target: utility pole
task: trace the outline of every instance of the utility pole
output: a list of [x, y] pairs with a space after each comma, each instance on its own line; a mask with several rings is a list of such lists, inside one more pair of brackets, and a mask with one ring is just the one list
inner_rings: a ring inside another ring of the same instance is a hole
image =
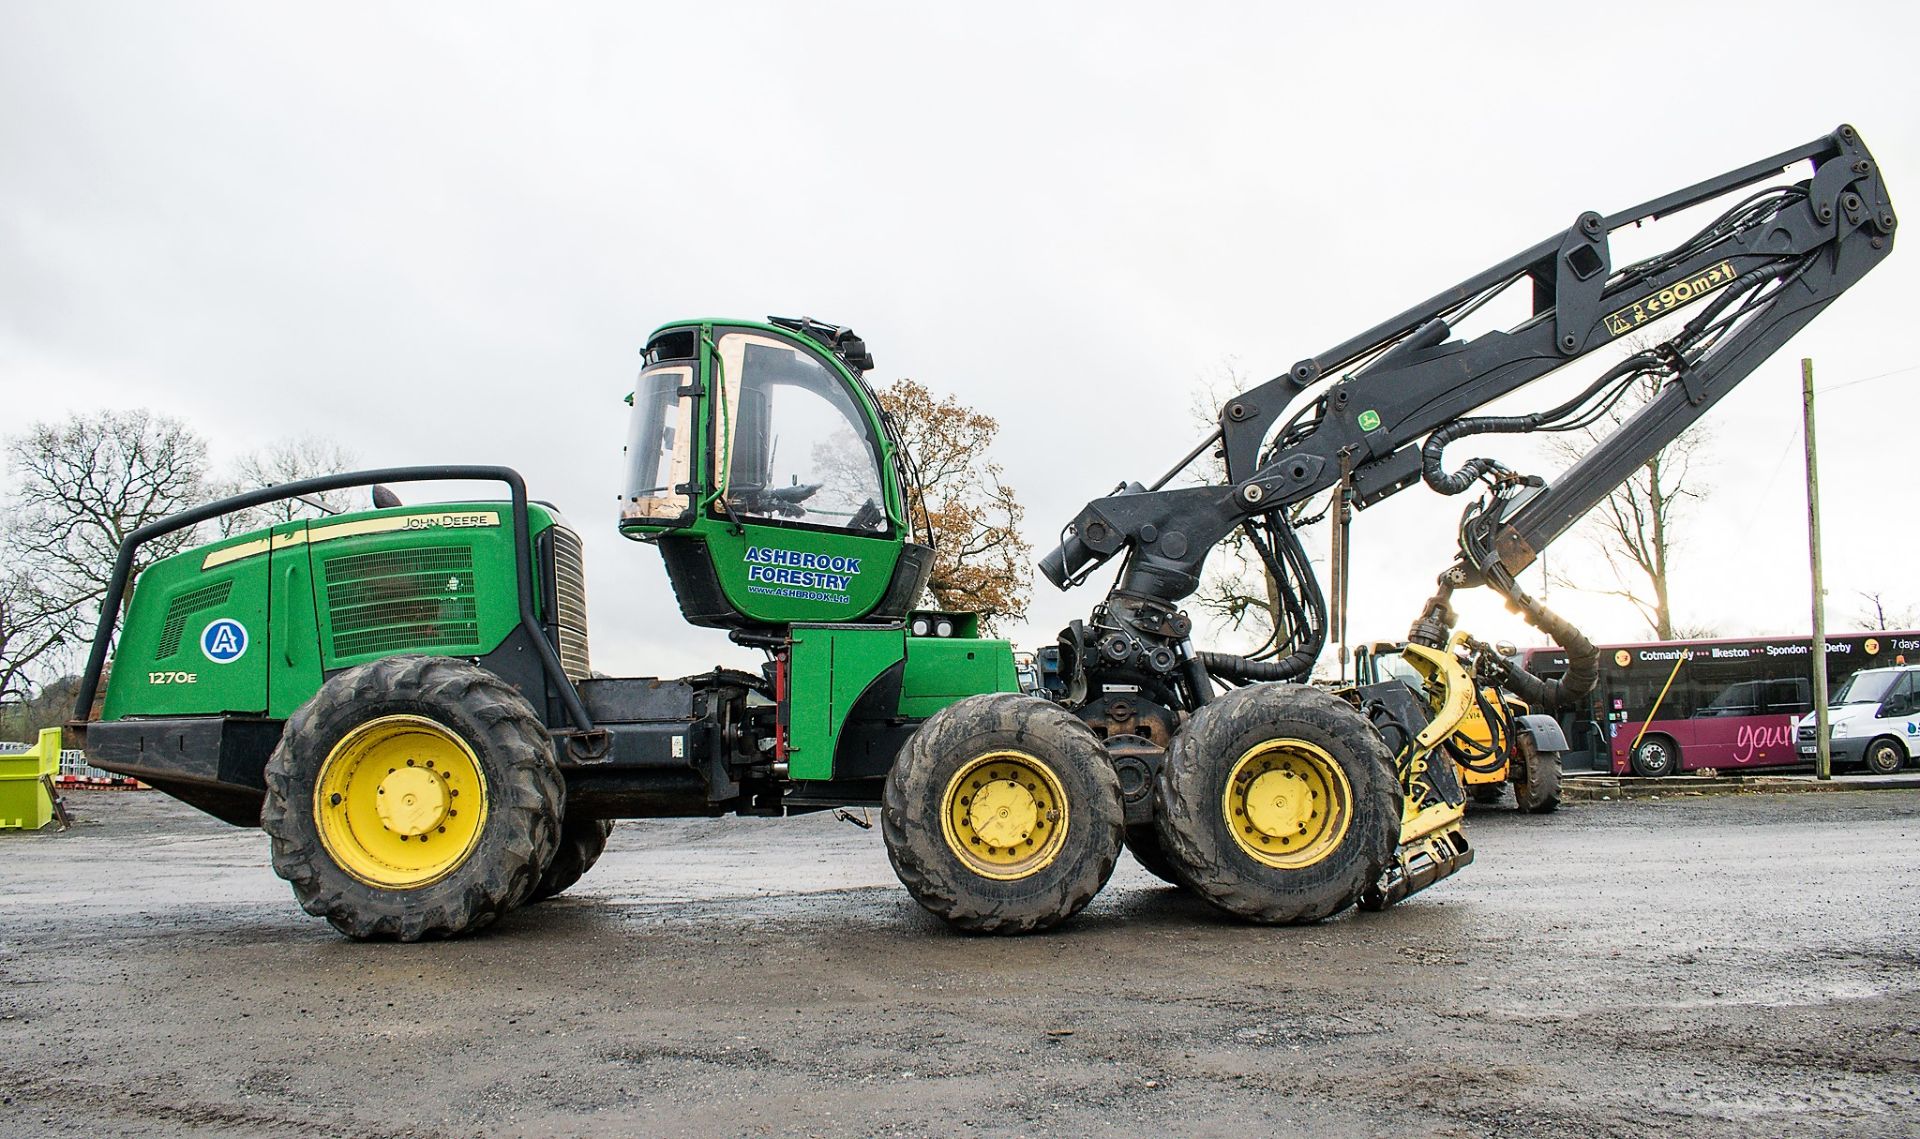
[[1826, 646], [1815, 432], [1813, 365], [1811, 358], [1803, 358], [1802, 363], [1805, 452], [1812, 590], [1811, 606], [1812, 624], [1813, 684], [1817, 754], [1815, 767], [1817, 780], [1831, 780], [1831, 750], [1829, 737], [1828, 666]]

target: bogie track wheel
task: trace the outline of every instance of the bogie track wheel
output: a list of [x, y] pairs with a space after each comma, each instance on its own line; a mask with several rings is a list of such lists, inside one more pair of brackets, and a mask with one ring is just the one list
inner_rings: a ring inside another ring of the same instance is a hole
[[1258, 923], [1298, 923], [1321, 920], [1347, 909], [1377, 880], [1395, 851], [1400, 821], [1400, 796], [1387, 747], [1371, 724], [1340, 698], [1305, 685], [1263, 684], [1234, 690], [1198, 710], [1175, 738], [1156, 787], [1155, 821], [1164, 851], [1183, 884], [1221, 910]]
[[916, 731], [895, 761], [885, 784], [882, 825], [889, 856], [903, 885], [921, 906], [962, 930], [1015, 935], [1052, 927], [1082, 909], [1108, 881], [1122, 844], [1123, 813], [1118, 780], [1097, 737], [1079, 719], [1047, 701], [1016, 693], [993, 693], [966, 698], [934, 714]]
[[529, 898], [552, 860], [559, 838], [564, 792], [548, 734], [527, 700], [494, 674], [466, 662], [441, 657], [401, 656], [361, 665], [332, 677], [289, 720], [265, 770], [267, 793], [260, 823], [271, 839], [273, 869], [290, 883], [303, 908], [352, 938], [410, 941], [463, 934], [484, 927]]

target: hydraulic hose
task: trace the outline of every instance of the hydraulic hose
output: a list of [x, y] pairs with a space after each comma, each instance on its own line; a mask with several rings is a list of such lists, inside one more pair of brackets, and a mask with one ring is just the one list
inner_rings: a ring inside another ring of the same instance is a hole
[[[1280, 547], [1276, 552], [1251, 525], [1245, 533], [1275, 580], [1291, 619], [1305, 626], [1297, 631], [1294, 651], [1279, 660], [1265, 661], [1239, 655], [1205, 652], [1196, 655], [1206, 672], [1227, 681], [1240, 683], [1294, 680], [1309, 674], [1325, 646], [1328, 629], [1325, 600], [1295, 531], [1283, 524], [1273, 529]], [[1276, 614], [1276, 638], [1280, 615]]]
[[1211, 675], [1234, 682], [1265, 682], [1294, 680], [1310, 671], [1318, 654], [1317, 649], [1310, 655], [1304, 650], [1277, 661], [1260, 661], [1242, 656], [1209, 652], [1198, 653], [1198, 658], [1205, 669]]
[[1490, 576], [1490, 584], [1505, 596], [1531, 625], [1549, 637], [1568, 654], [1567, 672], [1558, 679], [1542, 679], [1513, 662], [1505, 662], [1507, 687], [1537, 710], [1552, 711], [1567, 710], [1592, 693], [1598, 680], [1598, 650], [1585, 635], [1568, 621], [1525, 593], [1509, 575], [1502, 572]]
[[1527, 433], [1537, 429], [1541, 421], [1538, 414], [1521, 416], [1478, 417], [1455, 420], [1436, 429], [1430, 434], [1422, 448], [1422, 477], [1431, 488], [1442, 494], [1453, 495], [1465, 492], [1483, 475], [1504, 470], [1501, 464], [1490, 458], [1478, 457], [1470, 459], [1454, 472], [1444, 471], [1443, 452], [1448, 444], [1467, 435], [1497, 433]]

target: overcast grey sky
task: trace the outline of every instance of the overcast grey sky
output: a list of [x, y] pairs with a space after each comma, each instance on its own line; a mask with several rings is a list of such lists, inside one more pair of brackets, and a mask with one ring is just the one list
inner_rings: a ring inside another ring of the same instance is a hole
[[[897, 4], [328, 5], [0, 3], [0, 429], [97, 407], [142, 405], [189, 420], [227, 457], [297, 432], [334, 437], [371, 465], [459, 461], [515, 465], [587, 535], [596, 666], [618, 673], [690, 671], [748, 655], [681, 623], [654, 551], [613, 534], [626, 394], [646, 332], [677, 316], [805, 314], [856, 327], [878, 355], [877, 381], [910, 375], [1000, 418], [999, 458], [1024, 500], [1037, 553], [1084, 502], [1126, 477], [1149, 481], [1195, 442], [1191, 391], [1230, 366], [1260, 380], [1569, 224], [1581, 209], [1615, 210], [1854, 123], [1882, 162], [1898, 208], [1920, 196], [1920, 80], [1900, 45], [1919, 42], [1911, 4], [1864, 4], [1843, 21], [1803, 4], [1515, 5]], [[1920, 350], [1912, 337], [1920, 252], [1903, 250], [1842, 299], [1714, 412], [1715, 491], [1688, 525], [1674, 592], [1681, 619], [1732, 634], [1805, 629], [1807, 580], [1798, 442], [1798, 357], [1817, 358], [1832, 613], [1845, 619], [1864, 588], [1917, 604], [1920, 530], [1906, 511], [1920, 398]], [[1416, 488], [1356, 518], [1355, 638], [1400, 637], [1448, 559], [1461, 502]], [[1098, 600], [1098, 583], [1063, 596], [1037, 580], [1032, 620], [1014, 639], [1033, 648]], [[1619, 603], [1555, 589], [1550, 600], [1608, 640], [1639, 637], [1642, 627]], [[1577, 536], [1553, 548], [1555, 571], [1610, 585]], [[1462, 613], [1485, 636], [1522, 634], [1497, 605], [1477, 598]], [[1526, 441], [1476, 448], [1522, 459]]]

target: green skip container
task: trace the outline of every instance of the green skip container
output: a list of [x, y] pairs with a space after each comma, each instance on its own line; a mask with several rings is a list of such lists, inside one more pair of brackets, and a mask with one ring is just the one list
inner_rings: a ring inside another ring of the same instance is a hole
[[62, 733], [57, 727], [40, 731], [37, 747], [24, 752], [0, 755], [0, 829], [36, 830], [47, 825], [53, 818], [53, 806], [50, 790], [50, 778], [58, 772], [61, 751]]

